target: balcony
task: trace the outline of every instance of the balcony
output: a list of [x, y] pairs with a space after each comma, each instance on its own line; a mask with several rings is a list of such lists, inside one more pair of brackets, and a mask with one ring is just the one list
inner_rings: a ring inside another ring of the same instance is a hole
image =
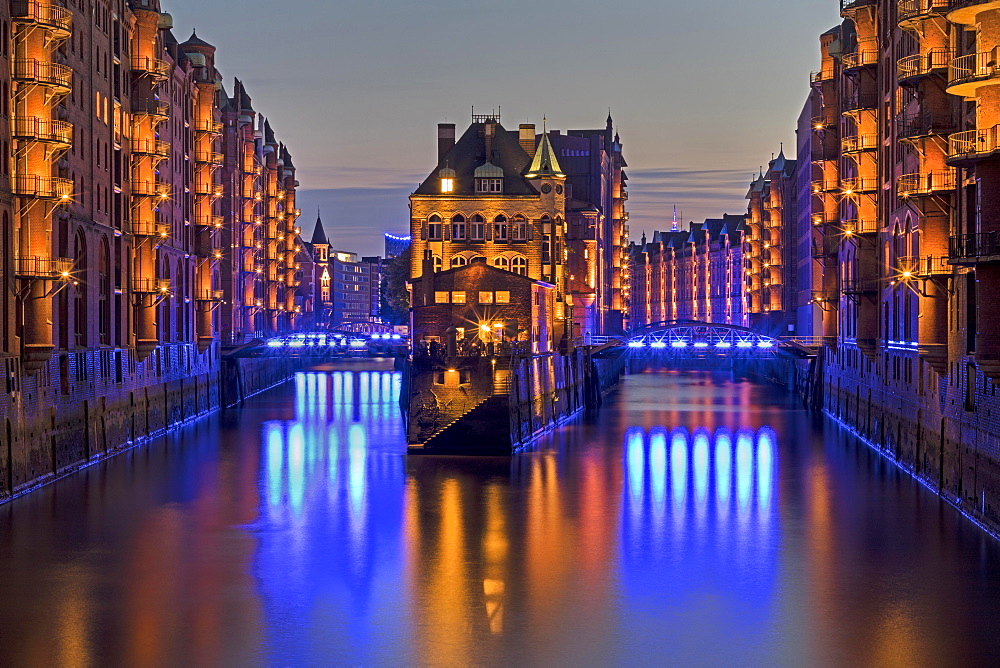
[[875, 294], [879, 292], [881, 288], [881, 284], [880, 279], [864, 279], [850, 278], [841, 280], [841, 292], [846, 295], [852, 295]]
[[874, 93], [860, 93], [843, 97], [842, 110], [843, 114], [851, 114], [863, 111], [874, 110], [878, 107], [878, 95]]
[[842, 138], [841, 149], [844, 154], [851, 154], [860, 152], [877, 150], [878, 146], [878, 134], [860, 134], [862, 135], [847, 136]]
[[969, 131], [952, 134], [949, 138], [949, 149], [947, 161], [951, 166], [967, 167], [972, 166], [977, 162], [994, 156], [1000, 149], [1000, 123], [990, 128]]
[[859, 50], [854, 52], [842, 55], [842, 67], [845, 72], [859, 69], [863, 67], [878, 65], [878, 50]]
[[201, 164], [222, 165], [224, 161], [224, 157], [223, 154], [216, 152], [206, 152], [202, 151], [195, 154], [195, 162]]
[[137, 278], [133, 280], [133, 292], [142, 295], [158, 295], [166, 297], [170, 295], [172, 287], [170, 279], [155, 278], [151, 279]]
[[157, 158], [164, 159], [169, 158], [171, 147], [170, 143], [162, 140], [132, 140], [131, 146], [133, 155], [151, 156]]
[[913, 278], [930, 278], [940, 276], [951, 276], [954, 268], [950, 265], [948, 257], [934, 256], [921, 256], [919, 257], [899, 257], [895, 273], [897, 278], [904, 281]]
[[913, 28], [923, 19], [942, 16], [948, 12], [954, 0], [899, 0], [897, 8], [897, 21], [901, 28]]
[[840, 190], [838, 179], [819, 179], [812, 181], [811, 186], [813, 194], [820, 194], [828, 192], [835, 192]]
[[995, 52], [969, 54], [953, 59], [949, 66], [947, 92], [953, 95], [960, 96], [970, 99], [974, 98], [978, 89], [983, 86], [996, 84], [1000, 84], [1000, 62]]
[[154, 123], [159, 123], [168, 120], [170, 115], [170, 106], [168, 102], [161, 101], [152, 99], [148, 100], [132, 99], [132, 111], [133, 115], [141, 117], [148, 117]]
[[53, 279], [62, 280], [67, 280], [71, 277], [74, 264], [74, 260], [67, 258], [57, 258], [34, 256], [14, 256], [14, 275], [19, 278], [49, 280]]
[[841, 183], [842, 187], [842, 193], [846, 195], [877, 192], [878, 188], [878, 179], [872, 178], [851, 177], [842, 179]]
[[834, 303], [839, 302], [839, 296], [835, 291], [821, 290], [811, 290], [811, 302], [818, 304]]
[[162, 80], [169, 78], [171, 71], [171, 65], [166, 61], [160, 59], [140, 56], [133, 56], [131, 62], [132, 71], [142, 76], [149, 76], [155, 79]]
[[138, 197], [153, 197], [163, 199], [169, 198], [171, 194], [171, 184], [154, 181], [134, 180], [130, 183], [131, 189], [131, 195]]
[[54, 144], [56, 148], [67, 149], [72, 145], [73, 133], [73, 124], [63, 121], [32, 117], [22, 117], [14, 119], [12, 136], [17, 139]]
[[72, 13], [70, 9], [39, 0], [12, 0], [11, 5], [11, 18], [16, 23], [31, 24], [48, 30], [52, 33], [55, 40], [60, 41], [70, 38], [72, 27]]
[[810, 77], [810, 85], [818, 85], [825, 81], [829, 81], [833, 79], [833, 73], [832, 69], [815, 71], [811, 72]]
[[957, 124], [953, 114], [937, 114], [930, 112], [924, 112], [915, 114], [896, 116], [896, 123], [897, 137], [902, 140], [912, 140], [936, 135], [949, 134], [955, 131]]
[[822, 213], [813, 213], [811, 216], [811, 221], [814, 226], [818, 226], [835, 224], [839, 224], [840, 220], [838, 215], [829, 215]]
[[877, 234], [879, 231], [879, 226], [876, 219], [864, 218], [842, 220], [841, 226], [844, 236], [848, 237], [858, 235], [866, 235]]
[[988, 10], [1000, 9], [1000, 0], [952, 0], [952, 8], [947, 17], [949, 21], [960, 25], [973, 26], [976, 24], [976, 18], [979, 13]]
[[203, 197], [220, 198], [223, 194], [223, 184], [205, 183], [195, 185], [195, 195]]
[[854, 14], [857, 10], [867, 6], [873, 6], [876, 4], [876, 0], [840, 0], [841, 14], [844, 18], [848, 18]]
[[170, 237], [170, 225], [147, 221], [134, 221], [132, 227], [132, 232], [135, 237], [148, 237], [155, 238], [159, 240], [164, 240]]
[[21, 197], [67, 201], [71, 200], [73, 195], [73, 181], [68, 179], [53, 177], [21, 174], [13, 177], [12, 188], [14, 194]]
[[206, 133], [216, 135], [221, 134], [223, 129], [223, 123], [212, 120], [203, 120], [194, 122], [194, 131], [201, 133]]
[[214, 231], [214, 230], [223, 228], [224, 224], [224, 217], [220, 216], [196, 216], [194, 220], [194, 224], [199, 227], [207, 228]]
[[12, 78], [20, 83], [46, 86], [55, 89], [56, 93], [63, 95], [70, 93], [72, 88], [72, 69], [68, 66], [56, 63], [44, 62], [33, 59], [16, 59], [13, 64]]
[[897, 195], [902, 198], [932, 195], [939, 192], [955, 190], [957, 181], [954, 170], [938, 170], [925, 173], [906, 174], [899, 177], [897, 181]]
[[824, 259], [836, 256], [839, 251], [840, 240], [837, 236], [831, 235], [823, 235], [820, 240], [814, 239], [812, 243], [812, 257], [815, 259]]
[[224, 290], [201, 290], [196, 293], [196, 300], [203, 302], [214, 302], [216, 303], [224, 301]]
[[900, 85], [916, 85], [925, 77], [933, 75], [943, 75], [948, 72], [950, 64], [954, 58], [954, 53], [953, 49], [940, 48], [930, 50], [926, 53], [903, 57], [897, 61], [897, 79]]
[[1000, 261], [1000, 232], [987, 232], [951, 236], [950, 241], [950, 264], [955, 265], [963, 265], [976, 264], [982, 262], [995, 262]]

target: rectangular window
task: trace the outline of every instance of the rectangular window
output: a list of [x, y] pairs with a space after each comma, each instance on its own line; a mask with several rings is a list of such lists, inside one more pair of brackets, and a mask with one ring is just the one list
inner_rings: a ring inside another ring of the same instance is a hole
[[485, 224], [481, 222], [475, 222], [470, 224], [470, 239], [473, 241], [481, 241], [485, 240]]
[[435, 303], [440, 304], [445, 304], [449, 303], [449, 299], [450, 293], [446, 291], [435, 291]]
[[508, 238], [508, 227], [507, 223], [494, 223], [494, 241], [506, 241]]
[[495, 294], [495, 303], [500, 304], [510, 304], [510, 291], [497, 291]]
[[441, 193], [452, 193], [454, 190], [454, 179], [448, 178], [441, 178]]
[[451, 293], [452, 303], [457, 304], [466, 304], [466, 292], [462, 291], [456, 291]]
[[442, 227], [441, 223], [428, 223], [428, 240], [442, 240]]
[[493, 303], [493, 293], [488, 291], [480, 291], [479, 294], [478, 300], [480, 304], [489, 304]]
[[452, 226], [452, 236], [453, 240], [464, 240], [466, 237], [466, 228], [465, 223], [454, 223]]
[[512, 223], [512, 236], [513, 240], [518, 241], [524, 241], [527, 239], [526, 228], [526, 223]]

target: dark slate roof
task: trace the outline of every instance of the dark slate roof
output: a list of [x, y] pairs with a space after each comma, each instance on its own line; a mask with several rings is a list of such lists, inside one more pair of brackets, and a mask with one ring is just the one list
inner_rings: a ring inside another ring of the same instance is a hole
[[273, 131], [267, 119], [265, 119], [264, 124], [264, 139], [265, 143], [270, 144], [276, 144], [277, 142]]
[[195, 30], [190, 38], [181, 45], [186, 47], [191, 46], [198, 47], [215, 48], [214, 46], [206, 42], [198, 37]]
[[318, 215], [313, 235], [310, 243], [314, 245], [330, 245], [327, 237], [320, 217]]
[[490, 157], [486, 155], [485, 123], [473, 123], [413, 194], [420, 195], [440, 195], [438, 175], [440, 169], [447, 167], [456, 171], [455, 195], [475, 196], [474, 171], [488, 161], [504, 170], [504, 195], [537, 195], [537, 190], [523, 177], [532, 160], [520, 145], [516, 132], [511, 132], [496, 124]]
[[234, 78], [234, 93], [233, 95], [234, 105], [238, 111], [254, 111], [252, 105], [252, 101], [250, 97], [246, 92], [245, 88], [240, 80]]

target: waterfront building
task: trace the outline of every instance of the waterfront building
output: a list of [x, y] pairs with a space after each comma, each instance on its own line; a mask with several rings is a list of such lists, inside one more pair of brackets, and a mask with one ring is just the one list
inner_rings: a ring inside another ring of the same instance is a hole
[[658, 323], [686, 320], [746, 326], [744, 275], [744, 240], [747, 228], [744, 216], [724, 214], [720, 219], [708, 219], [702, 223], [691, 223], [686, 230], [677, 229], [676, 219], [672, 229], [664, 232], [654, 231], [652, 238], [630, 246], [631, 284], [632, 293], [630, 323], [633, 328]]
[[[213, 47], [195, 35], [180, 44], [157, 0], [98, 0], [92, 3], [33, 1], [0, 4], [0, 61], [1, 80], [0, 153], [6, 191], [0, 189], [0, 338], [7, 391], [0, 400], [0, 497], [219, 405], [218, 376], [222, 344], [288, 330], [295, 326], [295, 268], [289, 256], [297, 247], [294, 170], [288, 152], [254, 113], [239, 84], [239, 102], [225, 96]], [[246, 260], [256, 278], [233, 278], [243, 267], [238, 252], [243, 242], [269, 266], [256, 271], [256, 260]]]
[[[572, 131], [565, 137], [554, 131], [536, 135], [534, 124], [521, 124], [517, 132], [505, 130], [496, 115], [476, 116], [464, 135], [456, 141], [454, 124], [439, 124], [437, 167], [411, 196], [412, 279], [420, 278], [428, 266], [433, 271], [462, 267], [481, 257], [493, 267], [553, 285], [555, 306], [549, 315], [553, 320], [547, 328], [563, 346], [603, 331], [621, 331], [628, 284], [621, 269], [626, 266], [623, 159], [610, 119], [604, 131]], [[414, 293], [412, 303], [423, 302], [425, 295]], [[574, 165], [569, 174], [562, 166], [564, 160]], [[421, 322], [414, 321], [415, 331], [419, 337]]]

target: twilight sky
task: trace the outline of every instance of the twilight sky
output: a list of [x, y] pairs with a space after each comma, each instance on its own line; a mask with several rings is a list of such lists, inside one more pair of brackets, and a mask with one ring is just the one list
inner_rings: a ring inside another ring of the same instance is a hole
[[279, 139], [290, 147], [298, 173], [303, 231], [310, 236], [318, 206], [328, 233], [337, 249], [381, 255], [383, 231], [405, 233], [408, 228], [407, 196], [436, 164], [436, 123], [456, 122], [461, 133], [469, 123], [472, 105], [482, 112], [501, 107], [501, 121], [509, 130], [526, 121], [540, 125], [544, 114], [553, 129], [601, 128], [611, 106], [628, 162], [632, 236], [667, 227], [675, 203], [688, 221], [745, 211], [745, 195], [751, 172], [767, 161], [782, 141], [794, 147], [794, 124], [808, 92], [808, 73], [818, 66], [818, 35], [839, 22], [837, 0], [562, 0], [558, 2], [455, 0], [161, 0], [164, 10], [174, 16], [175, 35], [183, 42], [195, 26], [200, 37], [218, 47], [217, 62], [231, 93], [233, 76], [243, 80], [258, 112], [268, 116]]

